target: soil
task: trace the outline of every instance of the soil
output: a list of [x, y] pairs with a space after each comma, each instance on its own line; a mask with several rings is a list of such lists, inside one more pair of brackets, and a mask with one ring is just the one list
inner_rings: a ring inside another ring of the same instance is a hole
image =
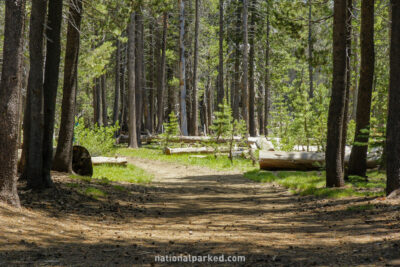
[[[204, 262], [193, 264], [195, 266], [400, 266], [400, 202], [383, 199], [362, 198], [322, 199], [292, 195], [284, 188], [271, 184], [261, 184], [250, 181], [237, 172], [219, 172], [204, 168], [140, 159], [130, 159], [131, 163], [155, 174], [153, 183], [141, 185], [122, 183], [87, 182], [74, 179], [59, 173], [53, 173], [56, 187], [39, 193], [27, 190], [22, 182], [19, 191], [23, 208], [17, 209], [0, 204], [0, 266], [186, 266], [190, 263], [160, 263], [155, 261], [156, 256], [178, 255], [207, 256], [246, 256], [246, 262], [230, 262], [220, 263]], [[90, 186], [106, 191], [106, 196], [95, 198], [89, 196], [80, 189]], [[366, 210], [349, 209], [347, 207], [372, 204], [374, 209]]]

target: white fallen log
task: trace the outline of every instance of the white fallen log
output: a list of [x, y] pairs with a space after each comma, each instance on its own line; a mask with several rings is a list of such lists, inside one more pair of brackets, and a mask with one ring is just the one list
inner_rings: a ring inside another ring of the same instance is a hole
[[[180, 143], [178, 142], [187, 143], [191, 143], [212, 142], [216, 142], [215, 138], [208, 136], [173, 136], [175, 137], [171, 137], [170, 142], [175, 142]], [[147, 137], [142, 137], [142, 141], [148, 143], [160, 141], [162, 140], [162, 138], [158, 136], [145, 136]], [[254, 137], [250, 137], [247, 139], [247, 143], [252, 144], [256, 143], [258, 139]], [[227, 143], [231, 141], [231, 138], [220, 138], [217, 143]], [[233, 140], [237, 142], [242, 140], [242, 138], [237, 136], [233, 138], [235, 139]]]
[[126, 166], [128, 162], [127, 159], [128, 158], [120, 157], [93, 157], [91, 158], [93, 166], [94, 165], [101, 165], [106, 164], [115, 165]]
[[167, 147], [164, 151], [166, 155], [181, 154], [189, 154], [194, 153], [207, 154], [211, 154], [215, 152], [214, 148], [202, 147], [196, 147], [178, 148], [171, 148]]
[[[309, 170], [318, 169], [325, 165], [325, 153], [313, 152], [288, 152], [266, 151], [260, 151], [259, 158], [260, 169], [271, 170], [283, 169], [292, 170]], [[374, 168], [378, 166], [379, 162], [379, 158], [373, 155], [369, 155], [367, 159], [367, 168]], [[349, 153], [345, 157], [345, 164], [347, 164], [349, 159]]]

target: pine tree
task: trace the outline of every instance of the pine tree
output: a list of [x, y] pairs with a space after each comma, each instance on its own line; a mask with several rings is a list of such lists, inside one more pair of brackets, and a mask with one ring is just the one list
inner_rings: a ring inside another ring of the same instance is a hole
[[177, 117], [174, 112], [171, 112], [169, 115], [169, 122], [166, 122], [163, 124], [165, 131], [163, 134], [161, 134], [164, 151], [168, 147], [170, 142], [180, 133], [178, 120]]

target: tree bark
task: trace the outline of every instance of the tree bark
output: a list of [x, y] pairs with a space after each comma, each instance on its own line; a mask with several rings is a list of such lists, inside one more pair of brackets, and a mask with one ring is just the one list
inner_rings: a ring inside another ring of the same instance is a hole
[[126, 89], [126, 82], [125, 77], [127, 61], [127, 48], [124, 47], [124, 49], [122, 49], [123, 52], [121, 56], [120, 73], [120, 88], [121, 106], [120, 119], [119, 117], [120, 123], [120, 131], [129, 131], [128, 128], [127, 123], [128, 119], [128, 99]]
[[43, 149], [43, 178], [48, 186], [52, 184], [50, 171], [51, 171], [53, 160], [53, 141], [55, 118], [55, 111], [59, 77], [59, 73], [61, 50], [61, 32], [62, 16], [63, 0], [53, 0], [49, 2], [49, 6], [46, 35], [48, 39], [47, 42], [47, 50], [45, 68], [44, 91], [44, 126]]
[[164, 12], [163, 17], [163, 24], [162, 43], [161, 48], [162, 46], [161, 60], [159, 68], [158, 87], [157, 101], [158, 107], [158, 111], [157, 115], [158, 119], [157, 123], [157, 132], [161, 132], [162, 125], [164, 117], [164, 107], [165, 83], [166, 61], [166, 54], [167, 36], [168, 14], [167, 12]]
[[197, 136], [198, 134], [198, 90], [197, 86], [198, 82], [198, 77], [197, 73], [198, 61], [199, 51], [198, 53], [199, 39], [198, 41], [199, 35], [199, 1], [201, 0], [196, 0], [195, 3], [195, 27], [194, 52], [193, 75], [193, 80], [192, 103], [192, 114], [190, 131], [190, 135]]
[[114, 97], [113, 116], [113, 125], [115, 125], [118, 120], [119, 116], [120, 104], [119, 106], [120, 100], [121, 91], [120, 84], [120, 72], [121, 66], [120, 68], [121, 62], [120, 64], [121, 54], [121, 46], [119, 41], [117, 38], [116, 43], [116, 48], [117, 46], [115, 57], [116, 57], [115, 66], [115, 90]]
[[218, 80], [217, 101], [217, 105], [218, 105], [223, 103], [224, 95], [224, 58], [223, 51], [224, 31], [224, 10], [223, 8], [224, 0], [219, 0], [219, 57], [218, 76]]
[[267, 12], [266, 39], [265, 64], [265, 77], [264, 84], [265, 82], [264, 89], [264, 121], [263, 128], [265, 136], [268, 136], [269, 113], [270, 107], [270, 49], [271, 51], [270, 44], [270, 13], [271, 5], [269, 0], [267, 0]]
[[391, 34], [390, 53], [390, 76], [389, 99], [388, 113], [387, 130], [386, 142], [387, 182], [386, 191], [387, 195], [400, 188], [400, 159], [399, 155], [400, 147], [400, 101], [400, 26], [400, 0], [391, 0], [392, 18]]
[[250, 26], [250, 38], [249, 42], [250, 46], [249, 59], [249, 130], [250, 136], [256, 136], [257, 132], [256, 125], [256, 115], [255, 110], [256, 104], [255, 100], [256, 96], [255, 91], [255, 79], [254, 75], [255, 75], [254, 71], [255, 65], [255, 46], [254, 42], [255, 34], [255, 9], [256, 1], [252, 0], [250, 9], [251, 13]]
[[101, 77], [101, 91], [102, 109], [102, 116], [103, 126], [107, 126], [108, 125], [108, 121], [107, 102], [107, 93], [106, 74], [103, 74]]
[[144, 38], [143, 27], [143, 17], [141, 7], [138, 7], [138, 12], [136, 12], [136, 47], [135, 45], [136, 51], [136, 76], [135, 74], [136, 82], [136, 87], [135, 91], [136, 97], [136, 119], [137, 124], [136, 126], [137, 134], [138, 142], [137, 140], [138, 145], [141, 145], [141, 134], [143, 118], [144, 98], [144, 81], [143, 77], [144, 69], [143, 70], [144, 62], [144, 41], [143, 36]]
[[238, 3], [236, 10], [237, 16], [236, 20], [235, 39], [235, 53], [234, 74], [234, 89], [233, 112], [233, 117], [234, 119], [239, 121], [240, 119], [240, 97], [241, 93], [240, 76], [240, 43], [241, 37], [240, 39], [241, 31], [241, 17], [242, 12], [239, 4]]
[[65, 57], [64, 78], [63, 91], [62, 108], [60, 130], [58, 143], [53, 165], [54, 170], [58, 171], [72, 173], [72, 149], [74, 129], [77, 79], [78, 62], [80, 43], [80, 28], [83, 9], [82, 8], [82, 0], [70, 0], [70, 5], [67, 35], [67, 40]]
[[179, 71], [180, 77], [180, 117], [181, 131], [182, 135], [187, 136], [188, 134], [187, 120], [186, 99], [186, 88], [185, 65], [185, 48], [184, 44], [185, 28], [185, 15], [184, 0], [179, 0], [180, 16], [179, 15], [180, 27], [180, 39], [179, 37], [180, 55]]
[[313, 58], [313, 52], [312, 33], [312, 5], [311, 0], [308, 0], [309, 11], [308, 22], [308, 55], [309, 79], [309, 97], [310, 99], [313, 98], [314, 93], [313, 82], [313, 64], [312, 66]]
[[128, 80], [129, 114], [128, 123], [129, 121], [129, 148], [138, 148], [137, 138], [136, 119], [136, 110], [135, 87], [136, 89], [135, 82], [135, 52], [136, 48], [135, 39], [135, 27], [136, 29], [135, 20], [135, 13], [133, 12], [130, 16], [130, 21], [128, 27]]
[[348, 169], [348, 175], [366, 176], [366, 163], [368, 147], [369, 132], [360, 132], [363, 130], [370, 130], [370, 121], [371, 105], [375, 62], [374, 43], [374, 0], [363, 0], [361, 7], [361, 71], [358, 94], [358, 102], [356, 116], [356, 128], [353, 147], [351, 152], [349, 168]]
[[6, 1], [5, 5], [5, 24], [3, 52], [2, 73], [0, 83], [0, 113], [3, 117], [0, 121], [0, 201], [17, 207], [21, 206], [17, 192], [18, 136], [19, 138], [18, 123], [20, 110], [19, 103], [21, 97], [22, 69], [21, 71], [23, 52], [23, 42], [25, 15], [25, 0], [16, 0], [14, 1]]
[[327, 145], [326, 150], [326, 187], [340, 187], [344, 186], [343, 171], [342, 153], [341, 149], [342, 145], [342, 135], [344, 119], [344, 114], [346, 87], [346, 20], [347, 0], [334, 0], [333, 43], [333, 71], [332, 92], [329, 109], [328, 120]]
[[248, 0], [243, 0], [243, 51], [242, 60], [243, 68], [242, 73], [243, 71], [242, 86], [242, 118], [246, 123], [247, 127], [249, 126], [248, 101]]
[[26, 169], [26, 176], [28, 183], [28, 187], [36, 189], [42, 188], [47, 186], [43, 177], [43, 135], [44, 131], [43, 100], [43, 70], [44, 62], [43, 45], [44, 29], [47, 7], [47, 0], [33, 0], [32, 2], [29, 39], [30, 63], [30, 68], [28, 84], [28, 88], [30, 100], [29, 110], [26, 115], [28, 115], [30, 122], [29, 126], [27, 150]]

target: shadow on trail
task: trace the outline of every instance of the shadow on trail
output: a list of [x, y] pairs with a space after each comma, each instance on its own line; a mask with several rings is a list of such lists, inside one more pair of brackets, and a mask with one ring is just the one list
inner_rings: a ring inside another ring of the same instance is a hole
[[[377, 235], [389, 236], [400, 231], [397, 219], [370, 220], [376, 217], [374, 211], [352, 212], [339, 208], [350, 203], [354, 205], [369, 199], [330, 199], [326, 201], [310, 197], [302, 197], [291, 195], [283, 188], [257, 184], [238, 175], [207, 175], [182, 177], [180, 183], [159, 182], [147, 185], [121, 184], [118, 190], [111, 184], [102, 184], [94, 180], [90, 183], [81, 181], [78, 188], [71, 187], [67, 181], [56, 181], [56, 187], [40, 193], [20, 189], [21, 202], [23, 206], [62, 220], [77, 216], [82, 223], [103, 222], [118, 224], [138, 222], [148, 223], [142, 227], [151, 233], [151, 226], [161, 224], [159, 231], [182, 233], [182, 226], [197, 227], [200, 238], [193, 238], [193, 243], [186, 240], [169, 242], [154, 236], [137, 240], [132, 236], [122, 236], [119, 240], [111, 239], [102, 239], [100, 243], [86, 244], [82, 236], [73, 231], [63, 233], [62, 237], [37, 230], [32, 225], [30, 233], [49, 245], [45, 247], [23, 242], [18, 244], [25, 249], [0, 250], [0, 266], [24, 264], [65, 265], [79, 266], [88, 264], [92, 266], [132, 265], [145, 264], [152, 265], [156, 254], [178, 254], [205, 255], [209, 254], [246, 255], [246, 263], [236, 266], [299, 266], [322, 265], [351, 265], [358, 264], [381, 265], [390, 264], [392, 259], [400, 258], [399, 240], [360, 242], [356, 241], [356, 237]], [[276, 236], [288, 234], [300, 239], [292, 241], [298, 245], [289, 245], [279, 238], [263, 244], [250, 239], [237, 241], [234, 237], [266, 235]], [[326, 242], [335, 233], [353, 236], [355, 240], [339, 246]], [[90, 186], [103, 190], [107, 195], [97, 199], [88, 196], [77, 189], [83, 186]], [[222, 234], [226, 235], [225, 242], [205, 240], [205, 236]], [[319, 235], [324, 242], [308, 243], [306, 234]], [[389, 206], [383, 206], [379, 211], [381, 216], [389, 214], [393, 209]], [[0, 232], [0, 238], [19, 234], [5, 230]], [[0, 207], [1, 214], [7, 214], [8, 211]], [[210, 221], [207, 226], [205, 220]]]

